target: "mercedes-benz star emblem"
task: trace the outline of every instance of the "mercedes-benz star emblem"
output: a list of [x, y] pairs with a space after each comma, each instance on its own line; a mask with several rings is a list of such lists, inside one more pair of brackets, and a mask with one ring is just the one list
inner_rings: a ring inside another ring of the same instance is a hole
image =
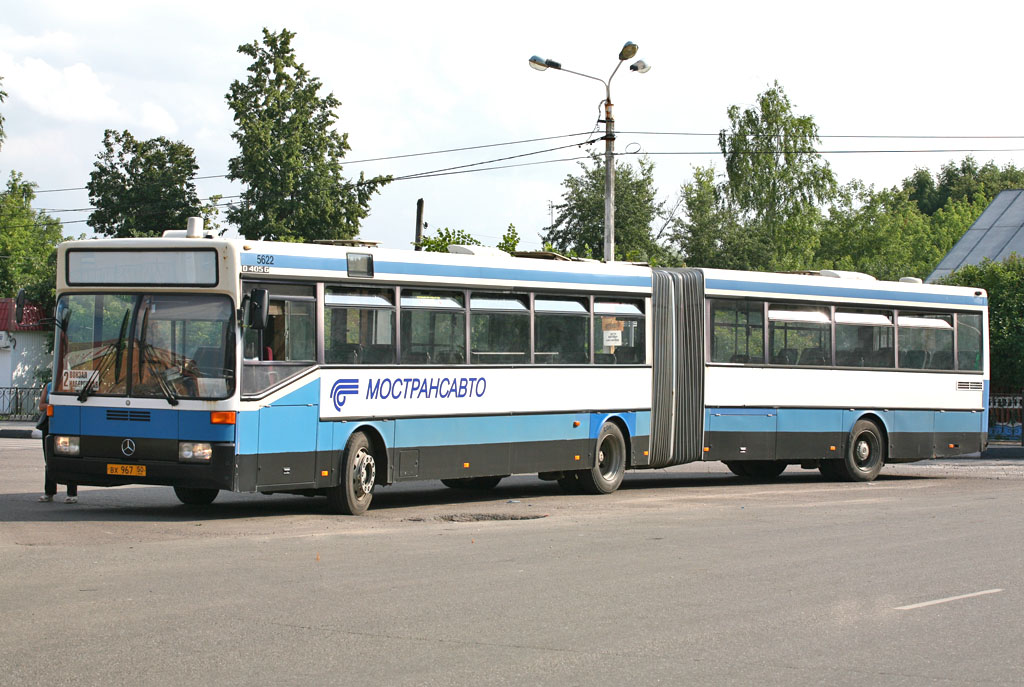
[[131, 438], [127, 438], [123, 440], [121, 446], [121, 450], [123, 454], [127, 457], [131, 457], [135, 453], [136, 447], [135, 443]]

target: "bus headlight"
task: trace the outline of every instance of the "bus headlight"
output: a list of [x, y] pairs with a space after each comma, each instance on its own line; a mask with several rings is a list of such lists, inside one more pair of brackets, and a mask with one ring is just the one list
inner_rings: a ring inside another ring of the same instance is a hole
[[76, 436], [55, 435], [53, 441], [53, 450], [56, 455], [73, 456], [80, 456], [80, 437]]
[[211, 459], [212, 455], [212, 447], [210, 443], [198, 442], [179, 442], [179, 461], [184, 462], [208, 463]]

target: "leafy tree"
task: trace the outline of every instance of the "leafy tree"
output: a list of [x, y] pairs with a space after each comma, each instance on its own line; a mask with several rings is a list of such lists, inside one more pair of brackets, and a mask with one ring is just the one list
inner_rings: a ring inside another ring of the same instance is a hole
[[988, 292], [991, 375], [993, 387], [1007, 389], [1024, 389], [1024, 338], [1020, 334], [1021, 323], [1024, 319], [1024, 258], [1014, 254], [1002, 262], [984, 261], [978, 265], [967, 265], [944, 278], [941, 283], [982, 288]]
[[1024, 170], [1008, 163], [1001, 168], [991, 161], [980, 167], [972, 156], [968, 156], [958, 163], [951, 161], [943, 165], [936, 178], [927, 169], [917, 168], [913, 175], [903, 180], [903, 188], [909, 190], [911, 199], [915, 200], [923, 213], [930, 216], [946, 206], [949, 201], [965, 201], [972, 205], [982, 199], [982, 209], [1003, 190], [1024, 188]]
[[32, 208], [32, 203], [35, 198], [35, 184], [24, 180], [20, 173], [11, 172], [5, 191], [0, 194], [0, 297], [11, 297], [22, 287], [26, 288], [30, 301], [42, 306], [45, 312], [52, 312], [56, 275], [55, 248], [63, 239], [61, 221]]
[[[557, 213], [554, 223], [541, 238], [556, 251], [582, 257], [602, 257], [604, 248], [604, 214], [605, 174], [603, 160], [595, 155], [590, 164], [580, 163], [582, 171], [578, 176], [568, 175], [563, 182], [564, 190], [561, 203], [555, 206]], [[654, 163], [646, 158], [640, 158], [637, 169], [626, 162], [616, 163], [615, 198], [615, 257], [619, 260], [656, 260], [665, 253], [652, 234], [652, 224], [658, 216], [661, 207], [656, 201], [657, 192], [653, 178]]]
[[837, 200], [822, 230], [820, 244], [814, 266], [819, 267], [863, 272], [884, 280], [896, 280], [905, 276], [927, 277], [945, 253], [934, 239], [929, 218], [920, 212], [906, 190], [886, 189], [877, 192], [856, 180], [841, 189]]
[[452, 230], [448, 228], [444, 228], [437, 231], [436, 235], [423, 237], [420, 245], [424, 251], [431, 252], [438, 252], [447, 253], [449, 245], [473, 245], [478, 246], [482, 244], [470, 234], [460, 229]]
[[256, 41], [239, 46], [238, 51], [252, 59], [246, 81], [234, 80], [226, 97], [237, 127], [231, 136], [240, 146], [240, 155], [229, 160], [228, 178], [243, 182], [244, 188], [239, 205], [228, 210], [228, 218], [246, 238], [305, 241], [351, 238], [356, 235], [361, 221], [369, 214], [369, 199], [390, 177], [365, 178], [361, 173], [357, 183], [343, 178], [341, 160], [350, 148], [346, 134], [340, 134], [332, 128], [338, 117], [335, 110], [342, 104], [332, 95], [318, 96], [322, 84], [297, 61], [291, 42], [295, 34], [285, 29], [276, 34], [264, 28], [262, 44]]
[[729, 108], [730, 129], [720, 131], [719, 144], [725, 159], [728, 180], [727, 191], [749, 235], [751, 254], [760, 257], [748, 268], [778, 270], [804, 269], [811, 261], [818, 243], [817, 233], [821, 217], [819, 206], [832, 200], [836, 191], [836, 182], [830, 167], [814, 149], [820, 141], [812, 116], [797, 116], [781, 86], [776, 81], [773, 86], [758, 96], [756, 106], [741, 111], [737, 105]]
[[757, 257], [753, 252], [755, 244], [741, 225], [736, 211], [729, 200], [724, 185], [716, 184], [714, 170], [710, 167], [696, 167], [693, 181], [682, 186], [681, 193], [685, 212], [684, 217], [675, 221], [672, 242], [680, 251], [687, 265], [694, 267], [706, 267], [744, 269], [757, 262]]
[[139, 141], [129, 131], [117, 132], [109, 129], [104, 132], [103, 151], [99, 153], [87, 185], [91, 202], [95, 209], [89, 216], [89, 224], [99, 233], [114, 237], [158, 236], [166, 229], [185, 229], [188, 217], [201, 216], [212, 222], [216, 216], [216, 197], [205, 205], [200, 202], [193, 179], [198, 168], [191, 146], [162, 137]]
[[510, 223], [506, 233], [504, 234], [496, 247], [505, 252], [511, 254], [517, 251], [520, 238], [516, 230], [514, 225]]

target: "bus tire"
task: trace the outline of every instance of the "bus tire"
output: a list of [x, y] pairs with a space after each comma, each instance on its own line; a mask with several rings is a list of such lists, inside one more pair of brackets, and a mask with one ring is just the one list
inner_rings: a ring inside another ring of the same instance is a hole
[[446, 479], [441, 480], [442, 484], [450, 488], [486, 491], [494, 489], [505, 476], [488, 476], [486, 477], [458, 478]]
[[341, 461], [341, 468], [339, 472], [339, 484], [327, 490], [328, 505], [331, 512], [348, 515], [361, 515], [367, 510], [372, 499], [376, 473], [375, 460], [371, 452], [371, 446], [368, 436], [362, 432], [356, 432], [350, 437]]
[[211, 504], [216, 498], [219, 492], [219, 489], [207, 488], [174, 487], [174, 493], [181, 503], [188, 505], [202, 506]]
[[579, 484], [584, 492], [592, 494], [606, 494], [611, 493], [618, 489], [623, 479], [626, 465], [626, 444], [621, 431], [615, 423], [606, 422], [601, 428], [596, 442], [597, 452], [595, 466], [591, 469], [579, 471]]
[[858, 482], [868, 482], [873, 480], [878, 476], [885, 461], [885, 447], [882, 433], [876, 424], [870, 420], [859, 420], [853, 427], [844, 459], [837, 462], [838, 475], [843, 481]]
[[787, 463], [780, 461], [763, 461], [747, 461], [743, 466], [746, 477], [753, 480], [769, 481], [778, 478], [787, 467]]

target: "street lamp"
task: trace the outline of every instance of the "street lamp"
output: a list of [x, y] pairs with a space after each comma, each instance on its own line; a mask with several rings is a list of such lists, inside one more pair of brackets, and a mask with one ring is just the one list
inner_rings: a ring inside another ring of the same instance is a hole
[[[530, 66], [540, 72], [550, 68], [566, 72], [601, 82], [606, 87], [606, 98], [604, 102], [606, 132], [604, 138], [606, 143], [605, 156], [605, 214], [604, 255], [606, 263], [614, 261], [614, 188], [615, 178], [614, 155], [614, 121], [612, 111], [613, 106], [610, 93], [610, 83], [623, 62], [634, 57], [639, 49], [635, 43], [627, 42], [619, 52], [617, 65], [607, 80], [563, 68], [561, 63], [534, 55], [529, 60]], [[630, 71], [645, 73], [652, 67], [642, 60], [638, 60], [630, 65]]]

